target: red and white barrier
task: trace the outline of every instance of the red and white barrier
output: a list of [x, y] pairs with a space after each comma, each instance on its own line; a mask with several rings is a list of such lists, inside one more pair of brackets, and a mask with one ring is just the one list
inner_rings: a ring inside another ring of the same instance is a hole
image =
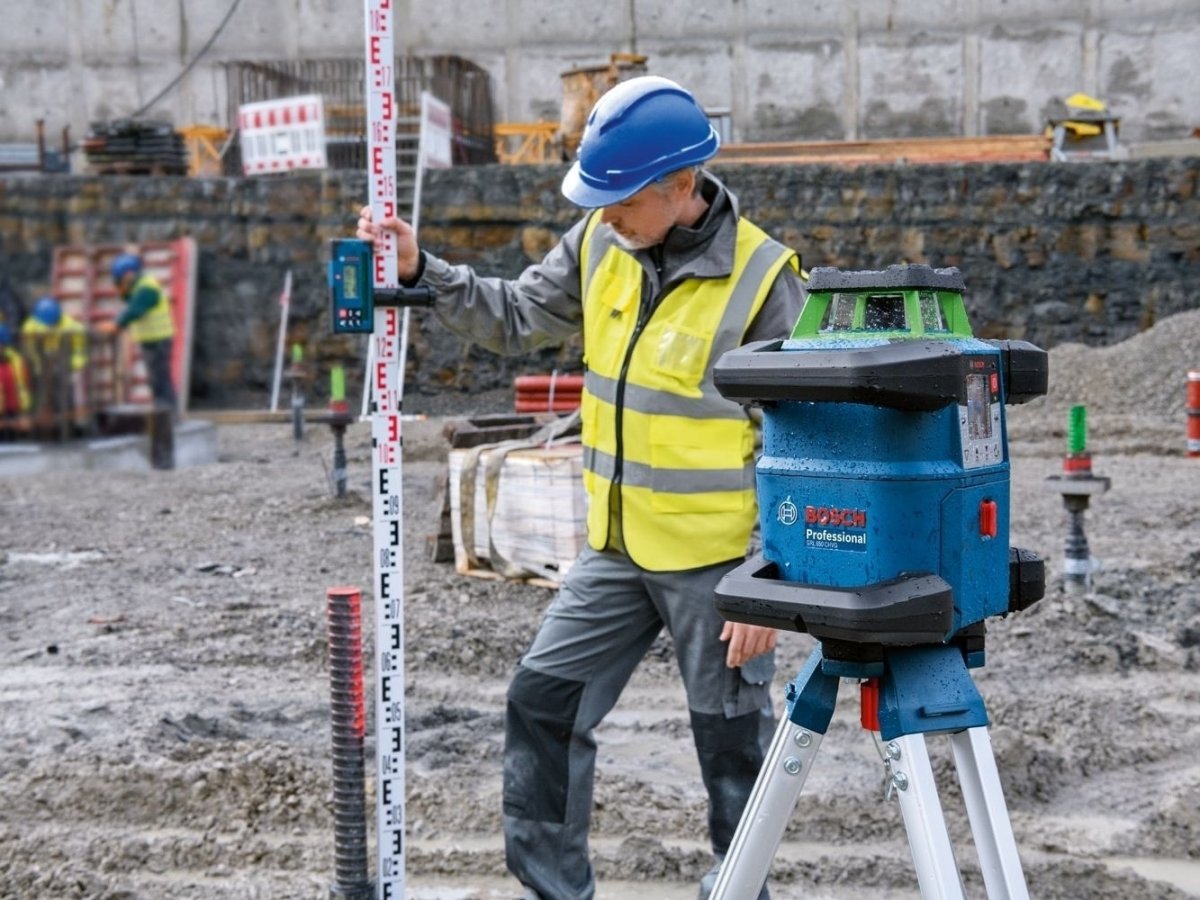
[[327, 167], [324, 110], [321, 95], [304, 95], [294, 97], [244, 104], [239, 107], [238, 121], [243, 170], [246, 176], [283, 172], [298, 169], [323, 169]]

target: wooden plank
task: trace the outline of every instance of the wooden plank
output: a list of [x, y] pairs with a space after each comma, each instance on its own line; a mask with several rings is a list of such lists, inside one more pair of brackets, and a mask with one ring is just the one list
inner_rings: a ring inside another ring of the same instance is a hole
[[558, 588], [559, 584], [543, 577], [533, 576], [518, 578], [506, 578], [491, 569], [465, 568], [458, 568], [458, 573], [466, 576], [495, 581], [510, 581], [554, 590]]
[[901, 162], [911, 164], [929, 163], [1035, 161], [1048, 159], [1051, 139], [1048, 135], [993, 135], [974, 137], [911, 138], [863, 141], [775, 142], [724, 145], [713, 162], [717, 164], [768, 164], [772, 165], [803, 164], [857, 165], [872, 163]]
[[[267, 410], [227, 410], [207, 410], [195, 412], [195, 417], [221, 425], [273, 423], [291, 423], [291, 409], [273, 411]], [[306, 409], [305, 414], [306, 421], [310, 421], [310, 415], [327, 414], [327, 410], [323, 408], [310, 410]]]
[[991, 135], [989, 136], [901, 138], [848, 141], [780, 142], [762, 142], [723, 145], [720, 151], [721, 155], [794, 153], [838, 155], [847, 152], [866, 152], [888, 155], [900, 149], [945, 148], [968, 148], [991, 147], [996, 149], [1030, 147], [1049, 147], [1050, 137], [1046, 135]]
[[463, 449], [489, 443], [526, 438], [542, 427], [545, 422], [532, 415], [493, 414], [453, 420], [444, 426], [443, 433], [452, 449]]

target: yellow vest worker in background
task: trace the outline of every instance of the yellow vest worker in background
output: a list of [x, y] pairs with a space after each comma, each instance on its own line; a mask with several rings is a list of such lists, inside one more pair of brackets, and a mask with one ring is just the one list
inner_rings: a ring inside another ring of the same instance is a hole
[[85, 372], [88, 360], [87, 333], [82, 323], [63, 311], [61, 305], [54, 297], [44, 296], [35, 303], [32, 313], [23, 324], [21, 330], [22, 350], [32, 369], [35, 380], [32, 405], [35, 418], [69, 412], [76, 424], [82, 424], [86, 414], [85, 391]]
[[143, 273], [143, 264], [139, 255], [123, 254], [115, 258], [110, 269], [114, 284], [127, 306], [116, 320], [115, 327], [121, 329], [128, 328], [133, 337], [139, 344], [155, 406], [177, 412], [177, 398], [171, 372], [173, 341], [175, 331], [170, 302], [164, 288], [153, 276]]
[[43, 361], [55, 362], [65, 337], [69, 343], [69, 367], [72, 372], [78, 372], [84, 369], [87, 363], [87, 348], [86, 331], [82, 323], [63, 311], [58, 301], [51, 296], [44, 296], [37, 301], [31, 314], [24, 323], [21, 330], [31, 360], [35, 368], [40, 368]]
[[700, 897], [708, 897], [764, 758], [759, 728], [773, 728], [769, 694], [776, 634], [772, 629], [723, 622], [714, 607], [714, 588], [721, 577], [745, 558], [755, 520], [754, 425], [746, 408], [722, 398], [713, 385], [712, 364], [725, 352], [750, 341], [787, 337], [798, 317], [804, 294], [796, 254], [738, 215], [736, 197], [701, 165], [717, 153], [720, 138], [690, 92], [662, 77], [640, 77], [616, 85], [594, 106], [561, 191], [572, 203], [589, 211], [542, 260], [513, 281], [483, 277], [419, 250], [412, 228], [398, 218], [376, 224], [365, 209], [357, 237], [373, 241], [384, 228], [397, 234], [398, 273], [409, 286], [421, 281], [438, 291], [434, 311], [449, 330], [497, 352], [516, 355], [583, 333], [585, 381], [581, 407], [589, 545], [570, 569], [508, 689], [503, 786], [503, 821], [508, 866], [532, 899], [591, 900], [596, 892], [588, 845], [596, 745], [592, 730], [612, 708], [635, 668], [664, 626], [673, 640], [709, 806], [708, 823], [716, 864], [700, 883]]

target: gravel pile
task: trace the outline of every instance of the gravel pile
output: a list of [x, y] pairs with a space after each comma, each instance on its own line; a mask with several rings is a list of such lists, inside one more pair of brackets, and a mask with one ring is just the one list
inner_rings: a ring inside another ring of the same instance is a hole
[[1056, 346], [1049, 351], [1049, 390], [1046, 396], [1009, 410], [1010, 437], [1016, 453], [1036, 447], [1039, 442], [1051, 439], [1061, 444], [1054, 452], [1063, 452], [1069, 408], [1081, 404], [1087, 407], [1089, 436], [1099, 439], [1092, 452], [1120, 450], [1175, 454], [1183, 452], [1185, 444], [1187, 371], [1200, 368], [1200, 309], [1165, 318], [1150, 329], [1116, 345], [1099, 348], [1073, 343]]
[[1104, 413], [1133, 413], [1178, 420], [1183, 416], [1186, 405], [1186, 377], [1188, 369], [1200, 369], [1200, 310], [1193, 310], [1163, 319], [1150, 329], [1116, 345], [1094, 348], [1075, 343], [1060, 345], [1050, 351], [1050, 391], [1045, 401], [1047, 405], [1064, 409], [1079, 402]]

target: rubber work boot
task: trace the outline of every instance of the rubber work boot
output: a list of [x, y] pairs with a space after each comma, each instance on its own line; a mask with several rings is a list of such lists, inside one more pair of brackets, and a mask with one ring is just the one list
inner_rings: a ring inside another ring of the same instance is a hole
[[[714, 888], [719, 875], [720, 869], [724, 860], [724, 856], [718, 855], [715, 860], [713, 867], [701, 878], [698, 895], [699, 900], [708, 900]], [[758, 895], [758, 900], [769, 900], [769, 891], [764, 884]]]
[[698, 896], [699, 900], [708, 900], [711, 894], [719, 875], [720, 868], [723, 861], [723, 857], [718, 857], [713, 866], [702, 878], [700, 882]]

